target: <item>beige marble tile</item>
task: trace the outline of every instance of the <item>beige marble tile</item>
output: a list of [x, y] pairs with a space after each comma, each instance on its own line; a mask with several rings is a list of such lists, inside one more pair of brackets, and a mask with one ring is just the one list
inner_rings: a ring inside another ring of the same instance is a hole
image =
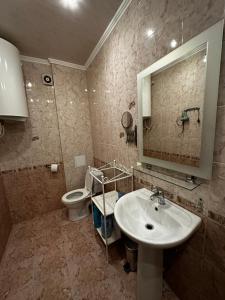
[[[58, 116], [63, 158], [65, 165], [65, 171], [67, 190], [70, 190], [74, 188], [80, 188], [84, 186], [84, 181], [86, 169], [88, 165], [91, 165], [93, 159], [91, 129], [88, 99], [87, 90], [86, 76], [85, 72], [57, 65], [53, 65], [53, 70], [55, 85], [55, 90]], [[85, 153], [86, 157], [87, 165], [85, 168], [75, 168], [74, 157]]]
[[[4, 256], [0, 269], [0, 298], [12, 300], [17, 299], [74, 299], [113, 299], [135, 300], [136, 282], [136, 273], [126, 274], [123, 270], [119, 255], [114, 255], [109, 265], [105, 261], [105, 249], [102, 242], [96, 234], [94, 230], [91, 218], [86, 218], [79, 222], [70, 222], [65, 219], [64, 211], [58, 210], [41, 217], [37, 217], [32, 220], [15, 225], [7, 248], [7, 252], [21, 257], [20, 261], [16, 261], [10, 260], [10, 264], [6, 263], [6, 257]], [[26, 247], [29, 249], [33, 248], [33, 255], [28, 258], [25, 252], [23, 256], [20, 250], [25, 240], [29, 243]], [[16, 253], [15, 245], [17, 245], [18, 253]], [[21, 235], [24, 231], [24, 237]], [[117, 253], [117, 246], [115, 250]], [[170, 294], [172, 298], [172, 292]]]
[[223, 300], [225, 292], [224, 284], [225, 278], [224, 273], [220, 271], [220, 269], [215, 266], [211, 261], [205, 260], [203, 265], [202, 276], [203, 286], [202, 299], [210, 300], [213, 299], [219, 299]]
[[[0, 170], [14, 170], [20, 168], [49, 164], [54, 162], [58, 162], [62, 161], [61, 154], [60, 142], [54, 92], [54, 88], [42, 84], [41, 74], [46, 73], [51, 74], [51, 66], [35, 63], [27, 63], [23, 62], [23, 69], [26, 88], [27, 100], [29, 112], [29, 119], [24, 123], [12, 123], [6, 124], [6, 133], [4, 137], [0, 142]], [[32, 83], [32, 87], [28, 87], [28, 83]]]
[[225, 163], [225, 106], [218, 106], [217, 113], [216, 129], [215, 136], [214, 156], [214, 161], [217, 162], [221, 163]]
[[[65, 191], [64, 175], [62, 166], [58, 175], [53, 176], [49, 172], [41, 172], [40, 170], [44, 171], [44, 167], [35, 169], [36, 166], [41, 166], [62, 161], [60, 141], [54, 91], [54, 87], [49, 87], [42, 84], [41, 74], [46, 73], [51, 74], [51, 66], [34, 63], [23, 63], [23, 68], [29, 112], [29, 119], [24, 123], [12, 123], [6, 124], [6, 133], [4, 137], [0, 142], [0, 171], [11, 170], [17, 170], [16, 172], [5, 173], [3, 177], [7, 197], [13, 222], [22, 221], [54, 209], [61, 207], [60, 197]], [[19, 169], [29, 168], [32, 169], [18, 172]], [[31, 88], [27, 85], [31, 83]], [[11, 188], [13, 183], [14, 189]]]
[[[177, 40], [179, 45], [182, 41], [182, 37], [185, 41], [215, 23], [223, 16], [224, 2], [220, 0], [212, 2], [192, 1], [187, 2], [183, 1], [143, 1], [133, 1], [126, 13], [117, 26], [87, 71], [90, 107], [92, 124], [92, 131], [95, 157], [99, 157], [103, 160], [108, 160], [118, 155], [122, 163], [127, 163], [127, 152], [123, 151], [119, 152], [118, 149], [123, 149], [124, 139], [119, 139], [119, 133], [122, 129], [120, 126], [120, 118], [123, 111], [127, 110], [127, 106], [129, 101], [133, 100], [137, 101], [136, 80], [137, 73], [171, 50], [168, 45], [173, 38]], [[155, 31], [154, 38], [148, 39], [146, 35], [146, 31], [151, 28]], [[133, 164], [138, 157], [133, 148], [129, 154], [134, 159]], [[137, 117], [137, 104], [133, 112], [135, 121]], [[182, 32], [182, 20], [184, 22]], [[183, 144], [188, 146], [187, 142]], [[111, 151], [107, 152], [110, 147]]]
[[[56, 102], [53, 89], [42, 86], [40, 76], [44, 72], [52, 72], [49, 66], [26, 63], [24, 67], [26, 82], [32, 81], [32, 89], [26, 91], [31, 118], [25, 124], [7, 125], [7, 134], [0, 142], [0, 170], [9, 170], [62, 161], [59, 134], [61, 135], [63, 159], [65, 163], [68, 189], [79, 186], [83, 181], [85, 170], [75, 170], [73, 164], [73, 155], [86, 153], [88, 162], [92, 163], [91, 133], [92, 133], [94, 156], [101, 161], [116, 159], [128, 166], [135, 164], [138, 158], [138, 153], [135, 146], [126, 145], [124, 138], [119, 138], [119, 134], [123, 130], [120, 124], [121, 117], [131, 101], [136, 101], [136, 106], [130, 111], [137, 123], [137, 102], [136, 77], [137, 73], [170, 51], [169, 44], [174, 37], [180, 43], [189, 39], [215, 23], [223, 16], [224, 0], [209, 1], [194, 1], [133, 0], [129, 8], [104, 45], [87, 72], [87, 83], [84, 72], [54, 65]], [[102, 262], [100, 245], [95, 243], [88, 223], [82, 222], [80, 226], [70, 226], [65, 219], [60, 223], [61, 214], [48, 215], [42, 218], [37, 216], [59, 207], [61, 195], [65, 188], [61, 173], [53, 177], [39, 170], [24, 171], [21, 177], [14, 173], [4, 175], [4, 181], [13, 219], [17, 221], [35, 217], [34, 220], [23, 223], [23, 227], [14, 234], [15, 240], [21, 238], [21, 246], [16, 247], [18, 241], [13, 243], [9, 255], [15, 262], [1, 278], [1, 295], [7, 295], [13, 299], [29, 299], [35, 285], [36, 298], [52, 299], [53, 298], [64, 299], [79, 296], [98, 299], [107, 293], [110, 299], [134, 299], [135, 276], [122, 274], [119, 263], [105, 267]], [[174, 287], [184, 299], [208, 299], [212, 296], [222, 300], [224, 273], [208, 261], [202, 264], [192, 247], [181, 260], [179, 258], [170, 278], [174, 280]], [[193, 192], [186, 192], [178, 188], [174, 189], [165, 183], [143, 177], [143, 180], [162, 187], [170, 193], [195, 203], [201, 196], [204, 200], [204, 213], [208, 208], [212, 211], [224, 215], [223, 190], [224, 183], [223, 164], [216, 167], [210, 186], [205, 185]], [[220, 235], [221, 231], [214, 225], [208, 232], [207, 256], [216, 262], [223, 261], [223, 241]], [[218, 111], [218, 121], [215, 154], [216, 160], [223, 163], [223, 107]], [[53, 257], [59, 258], [58, 275], [46, 274], [45, 264], [51, 266], [51, 252]], [[94, 278], [95, 268], [91, 268], [87, 257], [82, 258], [82, 249], [92, 249], [91, 262], [98, 268], [99, 282], [95, 283]], [[65, 240], [67, 244], [64, 248], [67, 265], [66, 269], [61, 250], [50, 250], [58, 245], [65, 245]], [[219, 104], [223, 106], [223, 69], [222, 67]], [[146, 31], [149, 27], [156, 31], [153, 39], [146, 38]], [[89, 270], [88, 274], [80, 270], [79, 261]], [[36, 264], [31, 257], [33, 242], [36, 255]], [[203, 274], [206, 284], [203, 291], [200, 279]], [[200, 239], [191, 242], [198, 248]], [[19, 263], [19, 259], [24, 251], [24, 259]], [[88, 98], [84, 91], [88, 84]], [[90, 107], [90, 120], [89, 118], [88, 99]], [[57, 112], [59, 119], [59, 133], [57, 119]], [[49, 251], [50, 257], [44, 256]], [[42, 274], [46, 281], [41, 281]], [[113, 289], [109, 288], [113, 281]], [[30, 251], [25, 252], [24, 246]], [[77, 283], [74, 287], [74, 277]], [[36, 279], [34, 283], [33, 274]]]
[[[203, 183], [192, 191], [191, 191], [184, 189], [178, 188], [176, 189], [177, 193], [176, 192], [177, 196], [178, 196], [182, 197], [190, 201], [194, 205], [195, 209], [196, 207], [195, 212], [206, 215], [207, 217], [209, 207], [210, 197], [210, 190], [209, 185], [206, 181], [206, 183]], [[202, 209], [199, 205], [201, 201], [202, 205]], [[199, 206], [199, 210], [198, 208]]]
[[209, 193], [210, 197], [208, 205], [208, 209], [213, 212], [217, 213], [220, 215], [225, 216], [225, 204], [224, 193], [225, 187], [224, 183], [225, 179], [225, 168], [223, 164], [215, 164], [213, 167], [213, 175], [212, 179], [210, 183], [210, 189]]
[[194, 36], [205, 30], [209, 27], [213, 25], [217, 22], [224, 17], [224, 1], [222, 0], [213, 1], [207, 0], [193, 0], [189, 1], [184, 1], [184, 28], [183, 32], [184, 42], [185, 42]]
[[224, 226], [219, 225], [214, 222], [210, 220], [207, 221], [206, 232], [206, 259], [210, 261], [214, 264], [214, 266], [218, 268], [223, 272], [225, 272], [225, 245], [224, 238], [225, 230]]
[[[63, 166], [61, 166], [58, 174], [52, 174], [43, 166], [53, 163], [58, 163], [62, 161], [62, 154], [58, 120], [55, 97], [54, 87], [43, 85], [41, 75], [45, 73], [51, 74], [52, 70], [50, 65], [46, 65], [35, 63], [27, 63], [23, 62], [23, 69], [26, 86], [27, 99], [29, 111], [29, 119], [24, 123], [12, 123], [6, 124], [6, 133], [4, 137], [0, 142], [0, 171], [11, 170], [17, 170], [16, 172], [12, 172], [4, 175], [4, 183], [11, 213], [14, 222], [22, 221], [58, 208], [62, 206], [61, 201], [61, 197], [65, 191], [65, 182]], [[30, 168], [30, 170], [17, 171], [19, 169]], [[11, 188], [12, 184], [15, 184], [13, 191]], [[32, 86], [28, 87], [29, 82]]]
[[[65, 184], [63, 165], [60, 165], [58, 173], [52, 174], [48, 168], [40, 166], [40, 167], [29, 168], [3, 174], [3, 181], [4, 183], [6, 196], [9, 204], [10, 212], [12, 217], [13, 223], [17, 223], [62, 207], [61, 198], [66, 191]], [[14, 187], [12, 190], [12, 186]]]
[[10, 291], [8, 291], [3, 295], [3, 299], [12, 300], [29, 300], [34, 299], [34, 290], [32, 285], [28, 283], [22, 287], [21, 288]]
[[32, 258], [24, 259], [23, 260], [16, 263], [13, 261], [10, 263], [2, 267], [0, 271], [0, 298], [2, 299], [6, 298], [7, 300], [7, 295], [11, 293], [13, 294], [18, 290], [19, 290], [23, 288], [27, 285], [32, 285], [33, 277], [33, 256]]
[[66, 299], [73, 299], [72, 294], [72, 289], [71, 284], [68, 277], [67, 276], [66, 271], [62, 270], [57, 270], [57, 272], [51, 276], [47, 277], [44, 281], [34, 281], [34, 299], [57, 299], [61, 300]]
[[[157, 1], [137, 0], [132, 3], [124, 16], [120, 21], [87, 71], [87, 78], [89, 93], [89, 98], [92, 126], [94, 157], [102, 162], [116, 159], [128, 166], [135, 164], [138, 159], [138, 152], [135, 147], [126, 145], [124, 138], [119, 139], [119, 133], [123, 131], [119, 121], [123, 112], [127, 110], [129, 102], [135, 100], [136, 106], [130, 111], [137, 122], [137, 93], [136, 74], [172, 50], [169, 45], [172, 39], [176, 39], [179, 45], [211, 26], [224, 16], [224, 0], [208, 1]], [[205, 252], [205, 231], [200, 230], [191, 240], [183, 257], [178, 251], [176, 260], [170, 274], [174, 289], [182, 299], [209, 299], [213, 297], [213, 282], [220, 273], [202, 262], [202, 258]], [[197, 212], [199, 199], [202, 198], [203, 208], [201, 214], [207, 222], [208, 210], [219, 215], [224, 215], [224, 204], [223, 198], [224, 190], [223, 165], [215, 167], [212, 181], [203, 183], [200, 187], [191, 192], [168, 184], [157, 179], [146, 176], [141, 176], [137, 187], [143, 187], [145, 181], [150, 185], [156, 185], [162, 188], [177, 201], [177, 197], [182, 200], [181, 205], [185, 205]], [[214, 160], [223, 163], [224, 159], [223, 140], [223, 107], [219, 107], [218, 114]], [[224, 85], [224, 68], [222, 63], [220, 86], [219, 106], [223, 105]], [[222, 280], [217, 280], [215, 294], [220, 300], [222, 293]], [[147, 38], [146, 33], [147, 29], [153, 29], [155, 34], [152, 39]], [[190, 139], [184, 139], [183, 146], [190, 150]], [[170, 126], [170, 133], [177, 134], [174, 127]], [[218, 249], [222, 249], [224, 243], [219, 241]], [[192, 135], [193, 141], [197, 142], [197, 135]], [[211, 287], [207, 296], [207, 287]], [[224, 253], [220, 251], [218, 258]], [[218, 232], [215, 228], [215, 237]], [[170, 146], [173, 147], [174, 139]], [[225, 276], [223, 271], [221, 277]], [[204, 277], [203, 281], [198, 279]], [[93, 89], [97, 90], [93, 94]]]
[[194, 252], [189, 249], [186, 249], [178, 251], [177, 254], [173, 256], [170, 267], [166, 270], [165, 275], [166, 280], [172, 289], [176, 290], [176, 295], [181, 299], [201, 299], [202, 286], [203, 282], [201, 282], [202, 274], [202, 258]]
[[0, 262], [4, 252], [7, 241], [11, 230], [12, 224], [10, 213], [7, 200], [5, 195], [5, 191], [3, 185], [3, 180], [1, 174], [0, 176], [0, 220]]

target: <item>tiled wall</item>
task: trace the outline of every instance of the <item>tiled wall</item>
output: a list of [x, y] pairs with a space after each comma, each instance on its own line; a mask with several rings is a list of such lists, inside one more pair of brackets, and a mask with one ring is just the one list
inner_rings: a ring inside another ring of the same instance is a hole
[[0, 168], [12, 219], [14, 223], [29, 219], [39, 214], [47, 212], [55, 208], [61, 207], [60, 195], [65, 192], [65, 182], [64, 178], [63, 165], [61, 164], [59, 173], [54, 174], [54, 180], [58, 183], [54, 185], [52, 175], [46, 165], [54, 162], [58, 163], [62, 162], [59, 132], [54, 93], [54, 88], [43, 85], [41, 79], [41, 74], [46, 73], [51, 73], [51, 68], [49, 65], [28, 63], [23, 62], [23, 69], [26, 86], [27, 99], [29, 111], [29, 119], [24, 123], [17, 122], [6, 124], [5, 136], [0, 141]]
[[2, 173], [6, 198], [8, 202], [13, 223], [17, 223], [54, 210], [63, 207], [61, 200], [62, 195], [66, 192], [63, 164], [60, 164], [58, 173], [51, 173], [49, 169], [44, 165], [29, 167], [17, 170], [14, 170]]
[[[55, 87], [43, 85], [41, 75], [46, 73], [52, 75], [52, 69], [51, 65], [23, 62], [23, 68], [26, 86], [27, 97], [29, 112], [29, 119], [24, 123], [16, 123], [6, 124], [6, 132], [4, 137], [0, 141], [0, 169], [13, 222], [16, 223], [22, 221], [58, 208], [62, 207], [61, 198], [66, 191], [66, 181], [68, 188], [81, 187], [84, 182], [84, 170], [75, 170], [74, 165], [73, 156], [82, 150], [88, 157], [87, 161], [90, 162], [92, 157], [92, 148], [87, 100], [87, 96], [83, 96], [85, 92], [80, 93], [86, 89], [85, 76], [85, 72], [75, 71], [70, 68], [62, 68], [57, 66], [53, 66], [55, 78]], [[52, 174], [47, 166], [52, 163], [56, 163], [60, 164], [58, 173]], [[74, 102], [74, 108], [76, 115], [73, 114], [72, 107], [70, 101]], [[88, 145], [82, 142], [84, 138], [88, 141]], [[72, 128], [75, 124], [77, 131]], [[80, 148], [76, 145], [83, 145]], [[64, 176], [64, 166], [66, 171]]]
[[[214, 24], [224, 16], [224, 0], [187, 1], [139, 0], [133, 0], [127, 11], [108, 39], [88, 70], [88, 81], [89, 97], [91, 113], [94, 155], [97, 160], [107, 161], [115, 159], [128, 166], [135, 165], [138, 159], [137, 150], [134, 146], [126, 145], [124, 138], [120, 138], [121, 127], [120, 120], [123, 112], [127, 110], [129, 103], [134, 100], [137, 104], [137, 88], [136, 77], [139, 72], [166, 54], [171, 51], [170, 42], [174, 38], [181, 44]], [[203, 218], [203, 223], [201, 228], [191, 240], [181, 249], [175, 249], [171, 252], [166, 254], [166, 277], [173, 289], [181, 299], [224, 299], [225, 292], [224, 288], [225, 276], [225, 245], [224, 241], [225, 227], [225, 132], [225, 90], [224, 86], [225, 80], [225, 50], [223, 50], [223, 59], [219, 92], [215, 149], [212, 180], [205, 183], [193, 191], [188, 191], [165, 182], [140, 173], [136, 173], [136, 187], [147, 186], [152, 184], [157, 185], [166, 191], [168, 197], [190, 209], [198, 211], [199, 199], [203, 204], [203, 210], [199, 211]], [[147, 38], [146, 31], [151, 28], [156, 32], [152, 39]], [[137, 122], [137, 105], [131, 109], [135, 122]]]
[[4, 190], [2, 177], [0, 175], [0, 262], [9, 236], [12, 225], [9, 209], [7, 201], [5, 196], [5, 192]]
[[[206, 183], [204, 183], [192, 191], [190, 191], [174, 186], [174, 185], [139, 172], [135, 172], [135, 188], [151, 188], [156, 185], [165, 191], [166, 196], [171, 200], [189, 210], [199, 215], [202, 219], [202, 223], [200, 229], [185, 243], [178, 247], [164, 251], [164, 275], [166, 280], [180, 299], [199, 299], [203, 300], [220, 299], [224, 299], [225, 291], [224, 281], [225, 279], [225, 256], [224, 249], [225, 217], [219, 215], [214, 212], [216, 207], [209, 197], [210, 189], [215, 189], [218, 183], [212, 182], [210, 186]], [[214, 206], [212, 210], [209, 209], [211, 200], [211, 207]]]
[[29, 117], [26, 122], [17, 122], [6, 124], [6, 132], [4, 138], [0, 139], [0, 171], [16, 170], [28, 167], [43, 165], [53, 162], [58, 162], [62, 161], [59, 132], [54, 93], [54, 88], [43, 85], [41, 79], [41, 74], [47, 73], [51, 73], [51, 68], [49, 65], [28, 63], [23, 62], [23, 69], [26, 86], [27, 99], [29, 111]]
[[[149, 156], [195, 166], [199, 166], [201, 146], [202, 108], [203, 110], [206, 72], [206, 63], [205, 59], [206, 51], [204, 50], [175, 65], [161, 72], [151, 76], [152, 87], [151, 88], [151, 114], [150, 123], [147, 128], [143, 130], [144, 149], [144, 153]], [[199, 116], [196, 110], [188, 112], [189, 121], [184, 123], [184, 129], [180, 120], [177, 122], [181, 116], [182, 112], [186, 109], [194, 108], [199, 107]], [[198, 116], [200, 121], [198, 123]]]
[[86, 73], [83, 71], [57, 65], [53, 65], [53, 73], [55, 85], [55, 92], [59, 125], [60, 134], [63, 158], [67, 189], [68, 190], [75, 188], [80, 188], [84, 186], [84, 180], [87, 166], [75, 168], [74, 157], [78, 155], [85, 155], [87, 165], [92, 165], [93, 159], [92, 144], [91, 131], [90, 116], [88, 99]]

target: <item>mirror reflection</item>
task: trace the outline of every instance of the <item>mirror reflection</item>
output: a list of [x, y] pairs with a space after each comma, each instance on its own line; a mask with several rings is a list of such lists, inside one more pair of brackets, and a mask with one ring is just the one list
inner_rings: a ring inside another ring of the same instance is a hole
[[142, 105], [147, 112], [143, 111], [143, 154], [146, 156], [174, 162], [176, 163], [199, 167], [200, 162], [201, 142], [203, 115], [203, 109], [205, 94], [205, 86], [207, 59], [206, 48], [186, 57], [181, 61], [169, 66], [165, 69], [153, 73], [146, 78], [150, 90], [147, 94], [147, 105]]

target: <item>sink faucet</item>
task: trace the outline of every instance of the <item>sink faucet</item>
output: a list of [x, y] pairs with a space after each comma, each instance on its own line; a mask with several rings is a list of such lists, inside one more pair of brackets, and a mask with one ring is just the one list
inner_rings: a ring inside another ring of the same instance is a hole
[[163, 191], [156, 187], [153, 187], [152, 191], [153, 193], [150, 197], [150, 198], [152, 201], [156, 198], [158, 199], [158, 203], [161, 205], [165, 205], [166, 204], [165, 200], [164, 193]]

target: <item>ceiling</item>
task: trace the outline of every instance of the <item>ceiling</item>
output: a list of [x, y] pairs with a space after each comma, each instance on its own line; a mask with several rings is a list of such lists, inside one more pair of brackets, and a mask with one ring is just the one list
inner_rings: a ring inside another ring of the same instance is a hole
[[[39, 58], [52, 58], [78, 64], [83, 66], [101, 37], [123, 0], [31, 0], [8, 0], [6, 1], [1, 1], [0, 8], [0, 36], [14, 44], [20, 51], [21, 55], [31, 56]], [[78, 1], [77, 7], [73, 9], [67, 8], [63, 6], [66, 2], [71, 4], [74, 1]]]

